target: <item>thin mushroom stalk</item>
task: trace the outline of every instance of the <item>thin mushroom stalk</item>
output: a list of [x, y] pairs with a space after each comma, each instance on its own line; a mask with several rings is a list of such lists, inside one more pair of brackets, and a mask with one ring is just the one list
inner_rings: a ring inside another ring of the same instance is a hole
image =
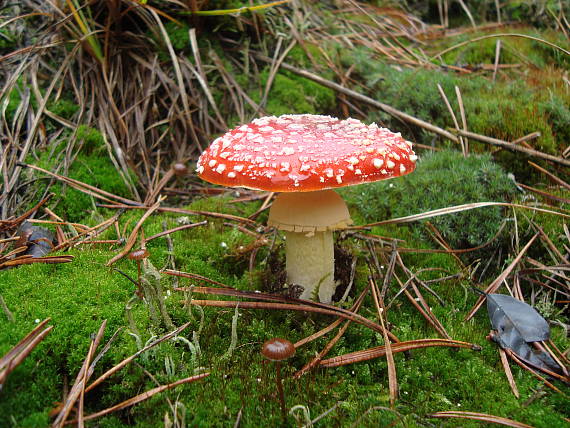
[[295, 347], [290, 341], [280, 338], [273, 338], [265, 342], [262, 347], [261, 354], [268, 359], [275, 362], [276, 370], [276, 382], [283, 421], [286, 421], [287, 414], [284, 394], [281, 373], [281, 362], [295, 355]]

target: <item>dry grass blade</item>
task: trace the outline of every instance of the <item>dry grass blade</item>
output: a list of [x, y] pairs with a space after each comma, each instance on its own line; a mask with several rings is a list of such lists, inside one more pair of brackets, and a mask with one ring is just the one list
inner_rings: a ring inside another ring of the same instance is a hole
[[[170, 275], [175, 276], [192, 279], [202, 281], [222, 287], [228, 289], [232, 289], [234, 288], [227, 285], [198, 274], [190, 273], [179, 271], [169, 269], [165, 269], [160, 272]], [[177, 288], [176, 291], [192, 291], [193, 289], [192, 287], [188, 288], [181, 287], [183, 288]]]
[[[456, 129], [459, 129], [459, 124], [455, 113], [443, 89], [438, 82], [437, 87], [439, 92], [442, 98], [451, 117]], [[467, 155], [466, 150], [466, 143], [464, 139], [460, 135], [459, 139], [459, 143], [460, 143], [463, 155], [465, 156]]]
[[368, 229], [372, 227], [381, 225], [406, 223], [449, 214], [480, 208], [492, 206], [500, 206], [521, 208], [539, 212], [557, 215], [566, 218], [570, 218], [570, 215], [556, 211], [518, 204], [495, 202], [478, 202], [454, 206], [433, 210], [418, 214], [392, 219], [390, 219], [359, 226], [352, 226], [346, 229], [351, 230]]
[[453, 50], [471, 43], [490, 38], [503, 37], [516, 37], [525, 38], [543, 43], [566, 54], [570, 56], [570, 51], [568, 51], [559, 46], [542, 39], [535, 37], [523, 34], [511, 33], [499, 33], [497, 34], [492, 34], [479, 37], [462, 42], [448, 48], [432, 56], [431, 60], [434, 60], [449, 52]]
[[[194, 215], [200, 215], [205, 216], [225, 219], [253, 225], [258, 225], [255, 221], [246, 218], [228, 214], [213, 212], [193, 210], [189, 210], [180, 208], [166, 207], [162, 207], [158, 208], [158, 212], [166, 212], [179, 214]], [[105, 208], [122, 209], [150, 209], [146, 206], [136, 206], [117, 204], [112, 205], [104, 204], [98, 205]]]
[[0, 390], [2, 389], [7, 377], [51, 331], [53, 326], [44, 327], [50, 321], [49, 317], [40, 323], [27, 335], [4, 355], [0, 360]]
[[371, 288], [374, 302], [376, 306], [378, 314], [383, 330], [385, 352], [388, 369], [389, 388], [390, 404], [393, 409], [398, 395], [398, 391], [397, 374], [390, 340], [387, 334], [387, 330], [386, 325], [388, 323], [384, 321], [384, 317], [386, 316], [384, 304], [379, 292], [377, 285], [371, 277], [369, 279], [369, 284]]
[[145, 238], [145, 242], [149, 242], [150, 241], [166, 235], [170, 235], [172, 233], [201, 226], [207, 225], [208, 221], [205, 220], [201, 222], [184, 225], [171, 229], [160, 232], [147, 238]]
[[106, 263], [106, 266], [110, 266], [122, 258], [127, 255], [134, 245], [136, 241], [139, 229], [143, 226], [142, 225], [150, 215], [151, 215], [158, 209], [161, 202], [162, 202], [163, 198], [159, 198], [157, 202], [145, 212], [141, 218], [137, 223], [133, 229], [127, 240], [126, 244], [123, 250]]
[[88, 371], [92, 356], [99, 344], [103, 336], [107, 322], [105, 319], [101, 325], [97, 334], [94, 339], [93, 338], [87, 355], [72, 387], [69, 393], [65, 403], [58, 414], [52, 425], [55, 428], [59, 428], [64, 425], [73, 407], [84, 391], [84, 388], [89, 376]]
[[130, 205], [135, 205], [140, 206], [140, 203], [129, 199], [118, 196], [93, 186], [71, 178], [51, 172], [40, 167], [34, 165], [21, 163], [20, 166], [30, 168], [46, 174], [59, 180], [64, 182], [74, 188], [85, 193], [106, 201], [111, 202], [118, 201]]
[[[287, 310], [317, 313], [339, 317], [353, 321], [363, 325], [377, 332], [382, 333], [383, 330], [381, 326], [357, 314], [349, 314], [329, 309], [307, 305], [299, 304], [255, 302], [239, 302], [239, 307], [242, 309], [280, 310]], [[185, 305], [189, 303], [194, 305], [227, 308], [235, 308], [237, 302], [233, 301], [201, 300], [193, 300], [189, 302], [183, 302]], [[389, 334], [393, 337], [393, 333]]]
[[491, 423], [512, 427], [517, 428], [533, 428], [532, 426], [519, 422], [509, 419], [493, 415], [482, 413], [459, 411], [445, 411], [441, 412], [438, 412], [428, 415], [429, 417], [438, 418], [458, 418], [482, 421], [482, 422]]
[[[109, 408], [100, 411], [83, 417], [85, 421], [95, 419], [113, 412], [118, 411], [136, 404], [148, 399], [157, 394], [183, 384], [190, 383], [207, 377], [211, 373], [203, 373], [182, 379], [172, 383], [154, 388], [122, 402]], [[73, 420], [66, 423], [67, 424], [73, 424], [78, 422], [77, 420]]]
[[[485, 289], [485, 294], [494, 293], [499, 288], [502, 283], [510, 274], [520, 261], [525, 253], [535, 240], [540, 234], [538, 233], [531, 238], [525, 246], [507, 268]], [[480, 296], [477, 301], [475, 305], [471, 310], [465, 318], [466, 321], [470, 320], [480, 308], [485, 300], [485, 296]]]
[[511, 389], [517, 400], [520, 396], [520, 395], [510, 368], [506, 353], [503, 349], [499, 347], [499, 351], [501, 362], [503, 367]]
[[[189, 98], [187, 94], [179, 62], [167, 32], [159, 17], [155, 11], [151, 9], [151, 13], [157, 24], [160, 30], [167, 47], [175, 72], [178, 88], [181, 94], [181, 98], [184, 110], [184, 114], [185, 122], [187, 122], [188, 127], [193, 128], [191, 111], [190, 109]], [[197, 143], [199, 147], [199, 141], [196, 139]]]
[[[396, 343], [391, 344], [393, 353], [404, 352], [421, 348], [443, 346], [478, 350], [482, 349], [477, 345], [466, 342], [439, 338], [437, 339], [421, 339]], [[321, 361], [320, 364], [321, 367], [337, 367], [369, 360], [385, 356], [386, 350], [386, 346], [380, 346], [342, 355]]]
[[169, 339], [177, 335], [189, 326], [191, 325], [191, 321], [182, 325], [176, 329], [154, 341], [138, 351], [134, 354], [128, 357], [115, 366], [104, 373], [98, 378], [89, 385], [85, 390], [87, 393], [91, 390], [132, 361], [145, 352], [164, 341]]
[[23, 162], [36, 141], [38, 129], [40, 129], [43, 117], [49, 97], [61, 77], [67, 69], [71, 60], [74, 56], [76, 52], [76, 46], [66, 57], [61, 64], [52, 78], [53, 79], [46, 91], [46, 95], [39, 105], [29, 129], [24, 143], [19, 151], [18, 158], [12, 173], [12, 175], [7, 183], [4, 183], [4, 190], [7, 195], [14, 190], [19, 179], [22, 165], [20, 162]]
[[5, 268], [12, 267], [29, 264], [40, 263], [47, 264], [68, 263], [73, 261], [74, 257], [73, 255], [50, 256], [38, 257], [34, 257], [30, 255], [24, 255], [11, 260], [0, 263], [0, 270]]

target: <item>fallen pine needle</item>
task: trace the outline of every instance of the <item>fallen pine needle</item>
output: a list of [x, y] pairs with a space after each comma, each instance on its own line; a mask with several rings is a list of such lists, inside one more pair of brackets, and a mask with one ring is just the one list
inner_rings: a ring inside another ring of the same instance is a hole
[[438, 412], [428, 415], [429, 417], [438, 418], [458, 418], [476, 420], [484, 422], [488, 422], [512, 427], [519, 428], [533, 428], [532, 426], [519, 422], [509, 419], [493, 415], [482, 413], [471, 412], [457, 411], [444, 411], [442, 412]]
[[[429, 347], [441, 346], [445, 346], [470, 349], [475, 350], [480, 350], [480, 346], [470, 343], [453, 340], [436, 338], [434, 339], [422, 339], [391, 344], [392, 352], [394, 353]], [[384, 356], [387, 350], [384, 345], [364, 350], [342, 355], [321, 361], [320, 366], [329, 368], [342, 366], [359, 362], [365, 361]]]
[[[172, 383], [154, 388], [129, 399], [122, 402], [116, 405], [84, 417], [85, 421], [94, 419], [125, 408], [132, 406], [152, 397], [153, 396], [166, 390], [171, 389], [182, 384], [190, 383], [207, 377], [210, 373], [208, 372], [182, 379]], [[67, 421], [66, 424], [74, 424], [78, 422], [77, 420]]]

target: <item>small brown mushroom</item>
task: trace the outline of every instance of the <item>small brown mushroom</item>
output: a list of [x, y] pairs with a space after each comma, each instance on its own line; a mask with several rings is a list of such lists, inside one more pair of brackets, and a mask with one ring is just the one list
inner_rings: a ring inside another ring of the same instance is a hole
[[174, 173], [177, 177], [181, 177], [187, 175], [188, 171], [188, 168], [186, 164], [181, 162], [176, 162], [172, 167]]
[[282, 361], [295, 355], [295, 347], [290, 341], [280, 338], [274, 338], [267, 341], [263, 344], [261, 352], [264, 357], [275, 362], [276, 370], [276, 379], [282, 414], [283, 419], [286, 420], [286, 408], [281, 376], [281, 361]]
[[137, 264], [138, 275], [137, 280], [137, 294], [141, 299], [144, 295], [141, 284], [141, 260], [148, 258], [150, 254], [148, 250], [143, 248], [132, 251], [127, 257], [131, 260], [135, 260]]

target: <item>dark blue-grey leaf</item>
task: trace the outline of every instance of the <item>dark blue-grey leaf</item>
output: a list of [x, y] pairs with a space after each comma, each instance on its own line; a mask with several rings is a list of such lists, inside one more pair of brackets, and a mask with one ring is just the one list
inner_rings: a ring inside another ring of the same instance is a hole
[[22, 253], [25, 255], [30, 255], [35, 258], [39, 258], [48, 254], [54, 246], [56, 239], [54, 233], [49, 230], [42, 227], [36, 226], [27, 221], [25, 221], [20, 227], [18, 231], [20, 238], [16, 243], [14, 247], [27, 247], [26, 251]]
[[525, 342], [533, 342], [547, 340], [549, 339], [549, 327], [547, 321], [531, 306], [526, 303], [507, 295], [497, 294], [487, 294], [487, 306], [490, 319], [494, 330], [496, 330], [501, 340], [511, 349], [516, 349], [516, 342], [522, 340]]

